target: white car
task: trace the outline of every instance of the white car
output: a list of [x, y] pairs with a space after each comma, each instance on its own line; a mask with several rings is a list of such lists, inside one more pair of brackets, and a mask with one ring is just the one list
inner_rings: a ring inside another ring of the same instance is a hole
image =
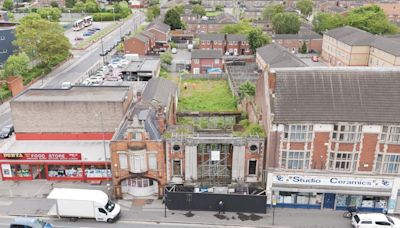
[[92, 84], [98, 84], [102, 82], [103, 80], [103, 78], [98, 76], [91, 76], [89, 79]]
[[172, 48], [171, 51], [172, 54], [176, 54], [177, 53], [177, 49], [176, 48]]
[[380, 213], [369, 213], [367, 214], [357, 214], [353, 216], [352, 221], [352, 225], [356, 228], [385, 228], [383, 227], [390, 228], [400, 228], [400, 220], [394, 217], [388, 216], [384, 214]]

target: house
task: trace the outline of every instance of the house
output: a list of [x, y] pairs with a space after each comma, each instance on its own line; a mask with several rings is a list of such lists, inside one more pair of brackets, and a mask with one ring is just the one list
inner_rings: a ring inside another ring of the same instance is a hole
[[245, 35], [239, 34], [227, 34], [226, 37], [226, 51], [234, 55], [248, 55], [252, 54], [251, 50], [250, 49], [249, 44]]
[[268, 135], [268, 143], [266, 147], [267, 194], [274, 194], [278, 196], [277, 206], [281, 207], [344, 210], [350, 205], [358, 207], [361, 211], [372, 212], [381, 212], [387, 208], [389, 213], [399, 213], [400, 201], [397, 195], [400, 170], [400, 126], [399, 109], [400, 68], [332, 67], [308, 68], [287, 68], [273, 69], [263, 75], [257, 83], [261, 85], [256, 92], [256, 99], [264, 117], [264, 126]]
[[319, 52], [319, 54], [322, 50], [322, 36], [317, 33], [313, 32], [313, 34], [277, 34], [273, 36], [272, 37], [273, 42], [277, 43], [293, 53], [298, 53], [301, 48], [302, 48], [304, 42], [306, 45], [307, 49], [307, 53], [310, 52]]
[[171, 32], [170, 26], [163, 23], [157, 20], [156, 20], [152, 22], [147, 26], [146, 31], [147, 31], [154, 34], [155, 36], [155, 46], [154, 48], [158, 50], [166, 50], [167, 46], [168, 48], [168, 43], [170, 39], [170, 30]]
[[114, 135], [110, 143], [112, 164], [117, 164], [112, 168], [113, 176], [113, 184], [116, 198], [121, 199], [126, 194], [136, 197], [156, 195], [160, 196], [164, 194], [164, 188], [167, 183], [166, 175], [165, 150], [165, 143], [161, 136], [167, 126], [174, 123], [174, 118], [176, 109], [177, 101], [178, 88], [176, 84], [163, 78], [152, 78], [146, 86], [143, 92], [142, 99], [132, 106], [126, 118]]
[[197, 18], [196, 20], [188, 21], [184, 21], [187, 25], [187, 30], [192, 33], [196, 34], [217, 33], [221, 31], [226, 25], [230, 25], [238, 23], [238, 20], [233, 16], [229, 14], [225, 13], [222, 13], [214, 17], [207, 17]]
[[237, 34], [199, 34], [198, 37], [200, 40], [199, 49], [204, 50], [219, 50], [225, 53], [227, 52], [232, 55], [247, 55], [251, 54], [251, 50], [249, 49], [249, 45], [247, 39], [245, 35]]
[[[192, 74], [203, 74], [211, 72], [222, 72], [223, 68], [223, 60], [222, 55], [223, 57], [222, 51], [216, 50], [201, 50], [195, 49], [193, 50], [192, 51], [191, 60], [191, 64]], [[215, 70], [217, 71], [212, 71]]]
[[151, 49], [151, 39], [147, 36], [139, 34], [124, 41], [124, 45], [125, 53], [128, 54], [134, 54], [145, 55], [149, 53]]
[[400, 57], [398, 49], [399, 45], [395, 40], [371, 34], [362, 30], [348, 26], [338, 28], [327, 31], [323, 35], [322, 58], [332, 66], [399, 66]]
[[278, 44], [272, 43], [256, 49], [256, 63], [258, 64], [258, 68], [263, 72], [267, 71], [272, 68], [276, 68], [297, 67], [303, 67], [307, 66], [301, 59], [297, 57], [290, 52], [286, 49]]
[[225, 35], [223, 34], [199, 34], [198, 36], [199, 40], [200, 38], [199, 49], [204, 50], [219, 50], [224, 53], [225, 53], [226, 48], [226, 44]]
[[17, 24], [13, 22], [9, 22], [7, 16], [7, 12], [5, 11], [1, 11], [0, 14], [0, 62], [0, 66], [1, 66], [5, 63], [9, 56], [13, 54], [16, 49], [16, 48], [12, 43], [15, 39], [15, 29]]
[[154, 46], [155, 47], [156, 38], [155, 34], [152, 33], [148, 31], [142, 31], [140, 34], [149, 38], [151, 40], [149, 40], [150, 48], [151, 50]]

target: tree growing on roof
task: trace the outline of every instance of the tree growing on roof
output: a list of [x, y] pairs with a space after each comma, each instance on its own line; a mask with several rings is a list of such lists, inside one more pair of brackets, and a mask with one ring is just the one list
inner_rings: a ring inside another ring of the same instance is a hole
[[256, 88], [254, 84], [247, 80], [246, 82], [239, 86], [239, 94], [241, 101], [244, 97], [248, 96], [252, 97], [256, 95], [255, 94]]

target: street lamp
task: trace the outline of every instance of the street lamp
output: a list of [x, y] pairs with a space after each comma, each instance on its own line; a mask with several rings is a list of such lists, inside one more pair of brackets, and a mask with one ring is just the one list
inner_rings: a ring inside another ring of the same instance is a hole
[[113, 14], [113, 20], [115, 23], [115, 10], [116, 9], [112, 8]]
[[102, 51], [101, 54], [103, 61], [104, 66], [105, 64], [105, 56], [103, 42], [103, 37], [101, 37], [101, 47]]

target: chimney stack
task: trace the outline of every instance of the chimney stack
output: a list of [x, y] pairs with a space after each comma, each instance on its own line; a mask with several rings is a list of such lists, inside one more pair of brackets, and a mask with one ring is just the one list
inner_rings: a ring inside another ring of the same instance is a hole
[[276, 73], [274, 69], [271, 69], [268, 73], [268, 87], [270, 94], [274, 94], [275, 93], [276, 79]]

